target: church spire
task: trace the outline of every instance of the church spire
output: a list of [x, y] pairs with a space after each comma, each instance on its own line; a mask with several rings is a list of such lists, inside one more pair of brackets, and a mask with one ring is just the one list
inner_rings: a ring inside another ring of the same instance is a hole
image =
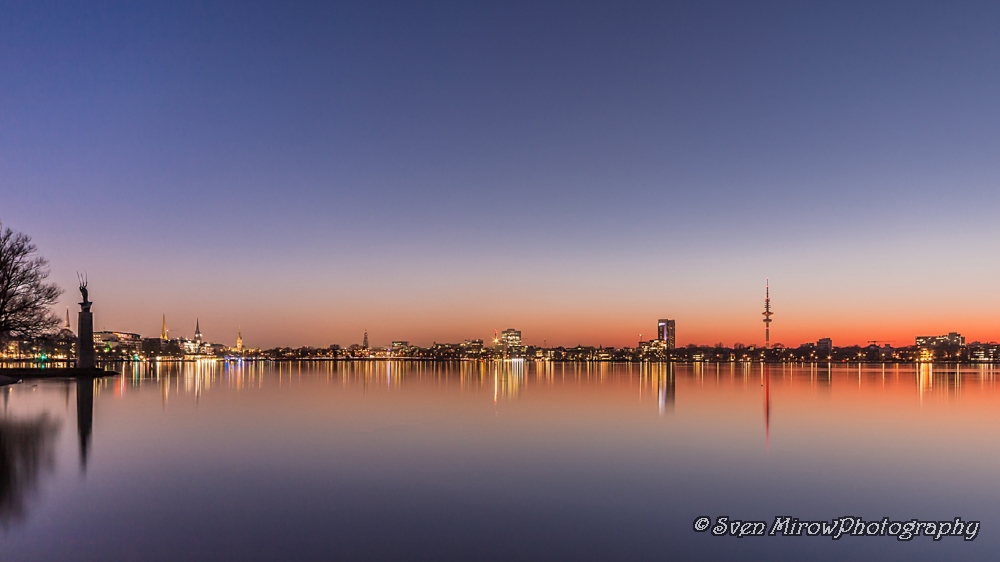
[[194, 335], [194, 340], [200, 342], [202, 339], [202, 335], [200, 329], [200, 320], [196, 318], [196, 327]]

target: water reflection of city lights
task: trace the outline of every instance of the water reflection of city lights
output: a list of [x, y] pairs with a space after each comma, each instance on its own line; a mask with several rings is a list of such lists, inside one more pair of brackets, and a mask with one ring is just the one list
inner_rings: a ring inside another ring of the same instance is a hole
[[536, 360], [426, 362], [401, 359], [381, 361], [256, 361], [248, 360], [175, 362], [171, 361], [123, 362], [105, 366], [121, 373], [121, 377], [100, 379], [94, 392], [109, 392], [118, 399], [140, 386], [158, 384], [163, 407], [178, 396], [189, 395], [196, 399], [218, 387], [240, 391], [259, 389], [271, 384], [281, 387], [302, 384], [303, 378], [318, 376], [344, 387], [359, 387], [365, 392], [402, 392], [410, 382], [424, 383], [430, 380], [442, 388], [454, 387], [461, 392], [478, 392], [492, 386], [494, 402], [519, 399], [531, 387], [551, 387], [558, 384], [592, 385], [616, 387], [626, 383], [637, 386], [640, 402], [650, 397], [655, 399], [657, 412], [663, 416], [674, 410], [681, 381], [698, 386], [718, 385], [725, 381], [739, 385], [746, 391], [765, 388], [765, 372], [770, 371], [770, 384], [798, 385], [804, 382], [820, 391], [827, 391], [835, 385], [844, 383], [863, 389], [875, 384], [881, 386], [913, 379], [916, 399], [922, 402], [930, 394], [952, 395], [963, 392], [970, 380], [983, 385], [994, 385], [996, 367], [989, 364], [966, 365], [935, 363], [889, 364], [837, 364], [827, 363], [770, 365], [748, 362], [681, 364], [648, 362], [625, 364], [603, 362], [565, 363]]
[[494, 387], [494, 402], [496, 403], [499, 398], [512, 399], [516, 398], [521, 391], [525, 383], [525, 360], [517, 358], [509, 360], [499, 361], [495, 361], [491, 363], [493, 369]]

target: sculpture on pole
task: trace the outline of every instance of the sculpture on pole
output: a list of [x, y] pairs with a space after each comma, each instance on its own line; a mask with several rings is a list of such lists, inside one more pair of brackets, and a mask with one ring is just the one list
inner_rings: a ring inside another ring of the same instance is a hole
[[89, 304], [88, 295], [88, 291], [87, 287], [88, 283], [86, 275], [82, 276], [78, 273], [79, 287], [82, 294], [83, 302], [82, 304]]
[[79, 314], [78, 329], [77, 356], [77, 367], [81, 368], [91, 369], [95, 368], [93, 338], [93, 317], [90, 309], [92, 304], [89, 300], [88, 283], [86, 275], [81, 276], [78, 272], [79, 287], [83, 300], [80, 304], [82, 309]]

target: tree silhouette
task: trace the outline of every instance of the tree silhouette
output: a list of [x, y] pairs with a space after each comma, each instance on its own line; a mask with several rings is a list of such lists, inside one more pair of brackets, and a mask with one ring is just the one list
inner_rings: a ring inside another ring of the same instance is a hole
[[11, 523], [23, 517], [26, 510], [27, 497], [36, 487], [43, 472], [49, 472], [54, 468], [55, 450], [54, 452], [55, 439], [59, 426], [44, 414], [39, 418], [28, 420], [20, 420], [0, 418], [0, 528], [5, 528]]
[[50, 309], [62, 292], [55, 284], [45, 283], [49, 274], [47, 260], [37, 255], [37, 249], [26, 234], [14, 232], [0, 223], [0, 342], [12, 339], [31, 338], [53, 330], [60, 323], [58, 318]]

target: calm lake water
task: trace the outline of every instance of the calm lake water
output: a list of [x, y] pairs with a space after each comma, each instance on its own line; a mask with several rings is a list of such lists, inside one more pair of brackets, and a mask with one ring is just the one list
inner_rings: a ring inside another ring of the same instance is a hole
[[[323, 363], [197, 363], [118, 367], [125, 375], [88, 384], [58, 381], [24, 383], [0, 389], [0, 558], [4, 560], [580, 560], [767, 559], [1000, 560], [1000, 399], [995, 368], [948, 365], [622, 365], [604, 364], [327, 362]], [[917, 537], [906, 543], [891, 537], [718, 537], [693, 531], [693, 521], [700, 515], [771, 522], [777, 514], [813, 521], [855, 514], [867, 520], [981, 520], [977, 539]]]

